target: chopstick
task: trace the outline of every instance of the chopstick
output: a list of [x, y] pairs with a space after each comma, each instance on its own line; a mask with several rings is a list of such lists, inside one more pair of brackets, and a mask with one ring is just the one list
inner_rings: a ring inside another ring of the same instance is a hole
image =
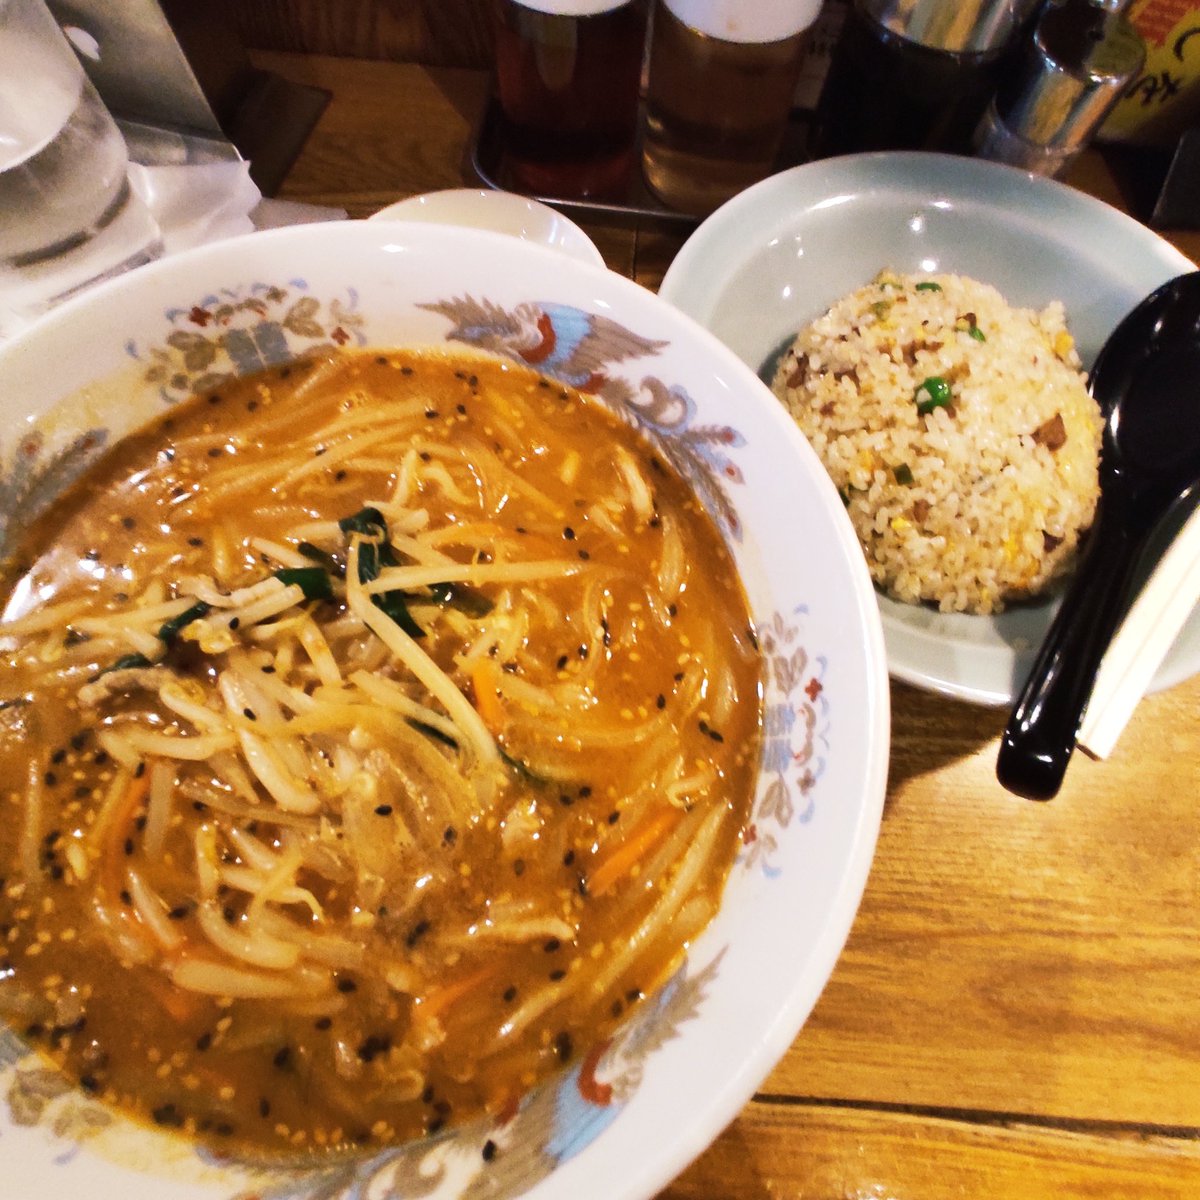
[[1196, 506], [1151, 573], [1119, 627], [1102, 660], [1075, 743], [1094, 759], [1108, 758], [1184, 622], [1200, 600], [1200, 506]]

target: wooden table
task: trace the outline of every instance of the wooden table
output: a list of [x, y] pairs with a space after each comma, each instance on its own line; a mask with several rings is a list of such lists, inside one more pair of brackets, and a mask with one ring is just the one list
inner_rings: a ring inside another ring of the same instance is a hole
[[[723, 1135], [663, 1194], [667, 1197], [925, 1200], [1025, 1197], [1195, 1197], [1200, 1182], [1200, 677], [1143, 701], [1110, 761], [1098, 764], [1077, 755], [1061, 794], [1047, 805], [1019, 800], [999, 788], [993, 770], [1006, 712], [970, 706], [894, 683], [891, 770], [878, 850], [862, 905], [840, 962], [805, 1028], [754, 1098]], [[263, 52], [255, 60], [289, 78], [330, 89], [333, 99], [280, 192], [284, 198], [339, 206], [360, 217], [408, 194], [464, 184], [464, 157], [489, 84], [483, 73]], [[682, 241], [682, 233], [583, 222], [612, 268], [654, 288]], [[1070, 182], [1119, 205], [1118, 186], [1098, 155], [1079, 161]], [[1200, 259], [1200, 232], [1171, 237], [1189, 258]]]

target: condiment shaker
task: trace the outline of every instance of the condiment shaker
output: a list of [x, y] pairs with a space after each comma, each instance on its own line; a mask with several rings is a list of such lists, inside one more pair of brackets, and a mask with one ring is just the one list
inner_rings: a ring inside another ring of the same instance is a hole
[[1037, 20], [1027, 51], [1010, 77], [1002, 81], [976, 133], [977, 154], [1049, 176], [1060, 176], [1089, 141], [1130, 82], [1142, 68], [1146, 44], [1122, 13], [1123, 0], [1067, 0], [1047, 6]]
[[971, 153], [973, 134], [1012, 52], [1032, 16], [1037, 0], [855, 0], [837, 45], [815, 114], [809, 150], [815, 159], [843, 153], [891, 149], [916, 149]]

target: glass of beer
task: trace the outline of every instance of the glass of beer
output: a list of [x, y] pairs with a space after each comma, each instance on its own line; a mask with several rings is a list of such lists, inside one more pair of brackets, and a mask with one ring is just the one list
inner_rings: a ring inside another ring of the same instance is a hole
[[496, 75], [505, 157], [515, 188], [545, 197], [621, 199], [635, 170], [639, 91], [645, 45], [649, 0], [494, 0]]
[[642, 152], [643, 175], [650, 190], [668, 206], [701, 217], [741, 190], [772, 172], [785, 134], [801, 70], [809, 29], [819, 13], [820, 0], [660, 0], [654, 14], [649, 53], [646, 119]]

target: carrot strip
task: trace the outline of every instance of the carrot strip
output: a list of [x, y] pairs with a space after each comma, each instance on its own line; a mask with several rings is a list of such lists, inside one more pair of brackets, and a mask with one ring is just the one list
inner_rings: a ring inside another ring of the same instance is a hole
[[470, 973], [431, 991], [416, 1000], [415, 1015], [421, 1020], [431, 1020], [439, 1017], [457, 1001], [484, 985], [497, 974], [498, 964], [489, 963]]
[[615, 884], [626, 875], [669, 835], [682, 817], [683, 810], [673, 807], [668, 807], [657, 812], [646, 819], [622, 842], [611, 850], [588, 874], [586, 881], [588, 896], [600, 896], [610, 891]]
[[490, 659], [481, 659], [474, 663], [470, 671], [470, 677], [475, 707], [488, 730], [495, 735], [502, 731], [505, 721], [505, 714], [496, 684], [497, 668]]

